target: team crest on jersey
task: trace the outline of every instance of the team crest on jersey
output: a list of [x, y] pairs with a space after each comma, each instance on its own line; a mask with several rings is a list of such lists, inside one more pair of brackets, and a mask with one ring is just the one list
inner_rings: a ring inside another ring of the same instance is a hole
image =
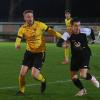
[[79, 42], [74, 42], [75, 47], [80, 47], [81, 45], [81, 43]]

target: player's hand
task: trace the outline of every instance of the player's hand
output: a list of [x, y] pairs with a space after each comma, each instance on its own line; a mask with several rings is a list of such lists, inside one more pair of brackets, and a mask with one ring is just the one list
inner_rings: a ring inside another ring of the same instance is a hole
[[64, 48], [65, 48], [69, 47], [69, 43], [65, 42], [62, 44], [63, 49]]
[[16, 45], [15, 47], [18, 51], [21, 47], [20, 45]]

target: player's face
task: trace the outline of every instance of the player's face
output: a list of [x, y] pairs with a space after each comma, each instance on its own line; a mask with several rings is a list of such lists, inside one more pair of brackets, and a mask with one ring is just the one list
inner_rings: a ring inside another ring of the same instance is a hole
[[72, 16], [71, 15], [68, 11], [66, 14], [65, 12], [65, 18], [68, 19]]
[[34, 19], [33, 13], [27, 13], [24, 15], [24, 19], [26, 22], [27, 23], [30, 25], [34, 24], [33, 23]]
[[72, 26], [72, 32], [73, 34], [77, 34], [80, 33], [80, 26], [81, 26], [80, 22], [74, 22]]

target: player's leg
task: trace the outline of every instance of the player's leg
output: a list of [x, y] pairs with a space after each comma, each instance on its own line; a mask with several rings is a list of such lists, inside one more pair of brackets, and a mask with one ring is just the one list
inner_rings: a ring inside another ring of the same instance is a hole
[[40, 70], [34, 67], [32, 67], [32, 76], [37, 80], [43, 82], [45, 81], [45, 79], [41, 73], [40, 74]]
[[71, 73], [71, 78], [74, 84], [79, 90], [79, 92], [74, 96], [81, 96], [85, 94], [86, 94], [86, 90], [78, 77], [78, 75], [77, 75], [79, 70], [80, 62], [80, 60], [78, 58], [74, 57], [72, 57], [71, 60], [71, 69], [70, 67]]
[[88, 69], [86, 68], [81, 68], [80, 71], [80, 77], [87, 80], [91, 80], [92, 78], [92, 76], [89, 72], [88, 74]]
[[79, 89], [78, 94], [77, 92], [75, 96], [81, 96], [86, 94], [86, 90], [80, 80], [77, 75], [77, 72], [75, 71], [71, 71], [71, 78], [75, 86]]
[[34, 67], [32, 67], [32, 74], [33, 78], [34, 78], [39, 81], [41, 82], [41, 93], [43, 93], [45, 91], [46, 87], [46, 81], [44, 77], [40, 72], [40, 70]]
[[35, 55], [34, 56], [34, 65], [33, 63], [34, 66], [32, 68], [32, 76], [37, 80], [41, 82], [41, 93], [43, 93], [46, 87], [46, 81], [43, 75], [41, 74], [40, 69], [41, 69], [44, 58], [42, 57], [44, 57], [44, 53], [39, 53]]
[[26, 52], [24, 54], [24, 58], [22, 62], [22, 65], [19, 76], [19, 92], [16, 94], [21, 95], [19, 94], [24, 93], [25, 89], [25, 76], [28, 71], [29, 67], [31, 66], [31, 62], [32, 56], [31, 52], [30, 52], [26, 50]]
[[25, 78], [26, 74], [28, 71], [28, 66], [26, 66], [22, 65], [19, 76], [19, 92], [17, 92], [17, 95], [23, 95], [25, 91]]
[[69, 48], [64, 48], [64, 62], [63, 60], [62, 64], [68, 64], [69, 60]]
[[94, 85], [95, 86], [98, 88], [99, 88], [99, 81], [92, 75], [88, 72], [90, 59], [90, 55], [88, 53], [87, 56], [84, 56], [81, 64], [80, 71], [80, 75], [83, 79], [90, 80], [91, 80], [91, 81]]
[[89, 73], [87, 68], [84, 68], [80, 69], [80, 74], [81, 78], [88, 80], [90, 80], [93, 84], [95, 86], [98, 88], [99, 88], [99, 81], [93, 76]]

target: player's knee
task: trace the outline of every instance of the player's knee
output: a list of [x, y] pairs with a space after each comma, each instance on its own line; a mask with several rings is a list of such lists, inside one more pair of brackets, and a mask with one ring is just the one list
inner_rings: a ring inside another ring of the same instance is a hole
[[87, 80], [91, 80], [92, 78], [91, 74], [87, 73], [84, 75], [80, 77]]
[[72, 76], [71, 79], [72, 81], [77, 80], [78, 76], [76, 75]]
[[25, 77], [25, 76], [27, 72], [22, 72], [24, 71], [20, 72], [19, 76], [21, 77]]
[[28, 66], [24, 66], [24, 64], [21, 68], [19, 76], [21, 77], [25, 77], [26, 73], [27, 75], [28, 70]]
[[88, 74], [84, 74], [80, 73], [80, 77], [83, 79], [86, 79], [87, 75]]
[[37, 79], [38, 75], [39, 74], [33, 73], [32, 72], [32, 77], [35, 79]]
[[33, 70], [32, 68], [32, 76], [33, 78], [37, 78], [37, 76], [39, 72], [35, 67]]
[[24, 73], [20, 73], [19, 76], [21, 77], [25, 77], [26, 74]]
[[36, 73], [32, 73], [32, 77], [35, 78], [36, 78]]

